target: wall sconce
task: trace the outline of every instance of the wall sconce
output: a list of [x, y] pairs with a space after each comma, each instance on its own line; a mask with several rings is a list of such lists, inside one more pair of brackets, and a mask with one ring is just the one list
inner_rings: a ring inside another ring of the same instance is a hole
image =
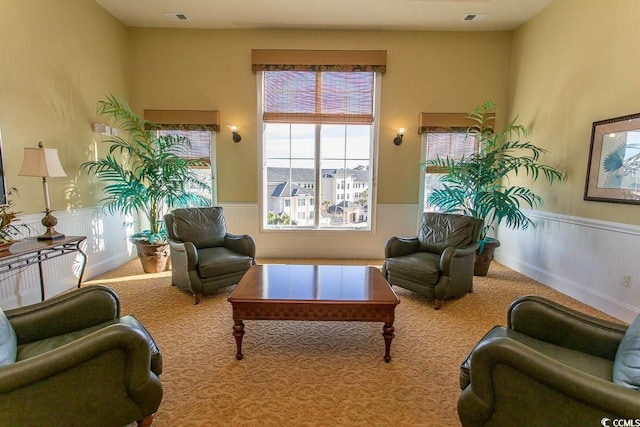
[[228, 126], [232, 134], [232, 138], [235, 143], [237, 143], [241, 141], [241, 136], [238, 132], [238, 127], [236, 126], [230, 125]]
[[25, 176], [42, 177], [43, 189], [45, 201], [45, 215], [40, 223], [48, 230], [45, 233], [37, 237], [38, 240], [48, 240], [64, 238], [64, 234], [59, 233], [54, 228], [58, 221], [51, 213], [48, 187], [47, 180], [48, 177], [65, 177], [67, 176], [60, 162], [57, 150], [44, 148], [43, 143], [39, 141], [38, 148], [24, 148], [24, 157], [22, 166], [18, 174], [20, 176]]
[[397, 130], [397, 134], [396, 136], [393, 140], [393, 143], [397, 146], [401, 145], [403, 141], [403, 137], [405, 129], [404, 128], [400, 128]]

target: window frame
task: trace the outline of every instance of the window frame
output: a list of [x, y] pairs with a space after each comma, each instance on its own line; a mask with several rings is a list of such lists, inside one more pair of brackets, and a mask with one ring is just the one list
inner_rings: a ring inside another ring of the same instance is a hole
[[[357, 229], [353, 228], [323, 228], [318, 226], [274, 227], [267, 227], [265, 223], [267, 205], [265, 188], [266, 172], [266, 163], [264, 145], [264, 135], [265, 123], [262, 117], [264, 81], [263, 71], [256, 71], [257, 109], [257, 132], [258, 142], [257, 147], [259, 162], [258, 170], [259, 184], [259, 198], [258, 202], [259, 220], [259, 231], [268, 233], [273, 232], [298, 234], [308, 232], [315, 234], [319, 233], [329, 235], [345, 235], [345, 233], [372, 234], [376, 233], [377, 201], [377, 178], [379, 143], [379, 116], [381, 93], [381, 81], [382, 73], [374, 70], [373, 122], [371, 123], [372, 137], [369, 157], [371, 182], [370, 189], [370, 204], [368, 213], [369, 219], [369, 227]], [[316, 217], [315, 212], [321, 210], [321, 205], [313, 203], [311, 213], [315, 223]], [[312, 199], [317, 200], [321, 185], [316, 181]], [[316, 164], [315, 168], [316, 176], [320, 176], [319, 165], [320, 158], [315, 158]], [[316, 125], [318, 137], [320, 125]]]

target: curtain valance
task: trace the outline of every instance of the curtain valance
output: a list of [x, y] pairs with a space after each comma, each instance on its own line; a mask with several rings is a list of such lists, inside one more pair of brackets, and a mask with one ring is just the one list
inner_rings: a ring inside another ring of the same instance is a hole
[[286, 50], [264, 49], [252, 49], [252, 71], [313, 71], [386, 72], [387, 54], [386, 50]]
[[150, 122], [160, 126], [153, 129], [190, 130], [213, 131], [220, 131], [220, 112], [217, 110], [150, 110], [144, 110], [144, 118]]
[[419, 118], [419, 128], [418, 133], [420, 134], [428, 132], [433, 133], [466, 132], [467, 128], [468, 128], [476, 123], [467, 117], [467, 113], [420, 113]]

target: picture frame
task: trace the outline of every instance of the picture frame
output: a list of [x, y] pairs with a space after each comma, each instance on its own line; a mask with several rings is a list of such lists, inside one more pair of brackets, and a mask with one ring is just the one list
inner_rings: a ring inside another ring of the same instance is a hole
[[584, 200], [591, 201], [630, 204], [640, 204], [640, 113], [593, 122], [584, 196]]

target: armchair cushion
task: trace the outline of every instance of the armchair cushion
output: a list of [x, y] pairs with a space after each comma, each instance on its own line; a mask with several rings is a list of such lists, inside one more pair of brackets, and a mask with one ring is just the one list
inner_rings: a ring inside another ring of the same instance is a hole
[[465, 246], [471, 242], [474, 229], [474, 218], [466, 216], [451, 214], [441, 214], [437, 215], [424, 215], [418, 235], [419, 249], [421, 251], [431, 252], [441, 254], [447, 247], [454, 246]]
[[16, 361], [17, 349], [17, 336], [6, 315], [2, 309], [0, 309], [0, 366], [8, 365]]
[[173, 217], [173, 231], [178, 240], [192, 242], [197, 249], [212, 247], [223, 246], [227, 229], [222, 209], [218, 207], [204, 207], [202, 208], [174, 209], [171, 214]]
[[422, 283], [432, 284], [433, 285], [437, 283], [440, 276], [440, 271], [439, 267], [440, 259], [440, 255], [427, 252], [418, 252], [411, 254], [387, 259], [387, 269], [394, 272], [394, 274], [400, 277], [410, 277]]
[[640, 316], [638, 316], [629, 327], [625, 333], [616, 354], [613, 367], [613, 380], [616, 384], [635, 389], [640, 389]]
[[253, 262], [253, 258], [245, 255], [240, 254], [224, 247], [215, 247], [202, 249], [198, 251], [199, 258], [198, 269], [200, 276], [204, 278], [235, 273], [243, 273], [249, 269]]

